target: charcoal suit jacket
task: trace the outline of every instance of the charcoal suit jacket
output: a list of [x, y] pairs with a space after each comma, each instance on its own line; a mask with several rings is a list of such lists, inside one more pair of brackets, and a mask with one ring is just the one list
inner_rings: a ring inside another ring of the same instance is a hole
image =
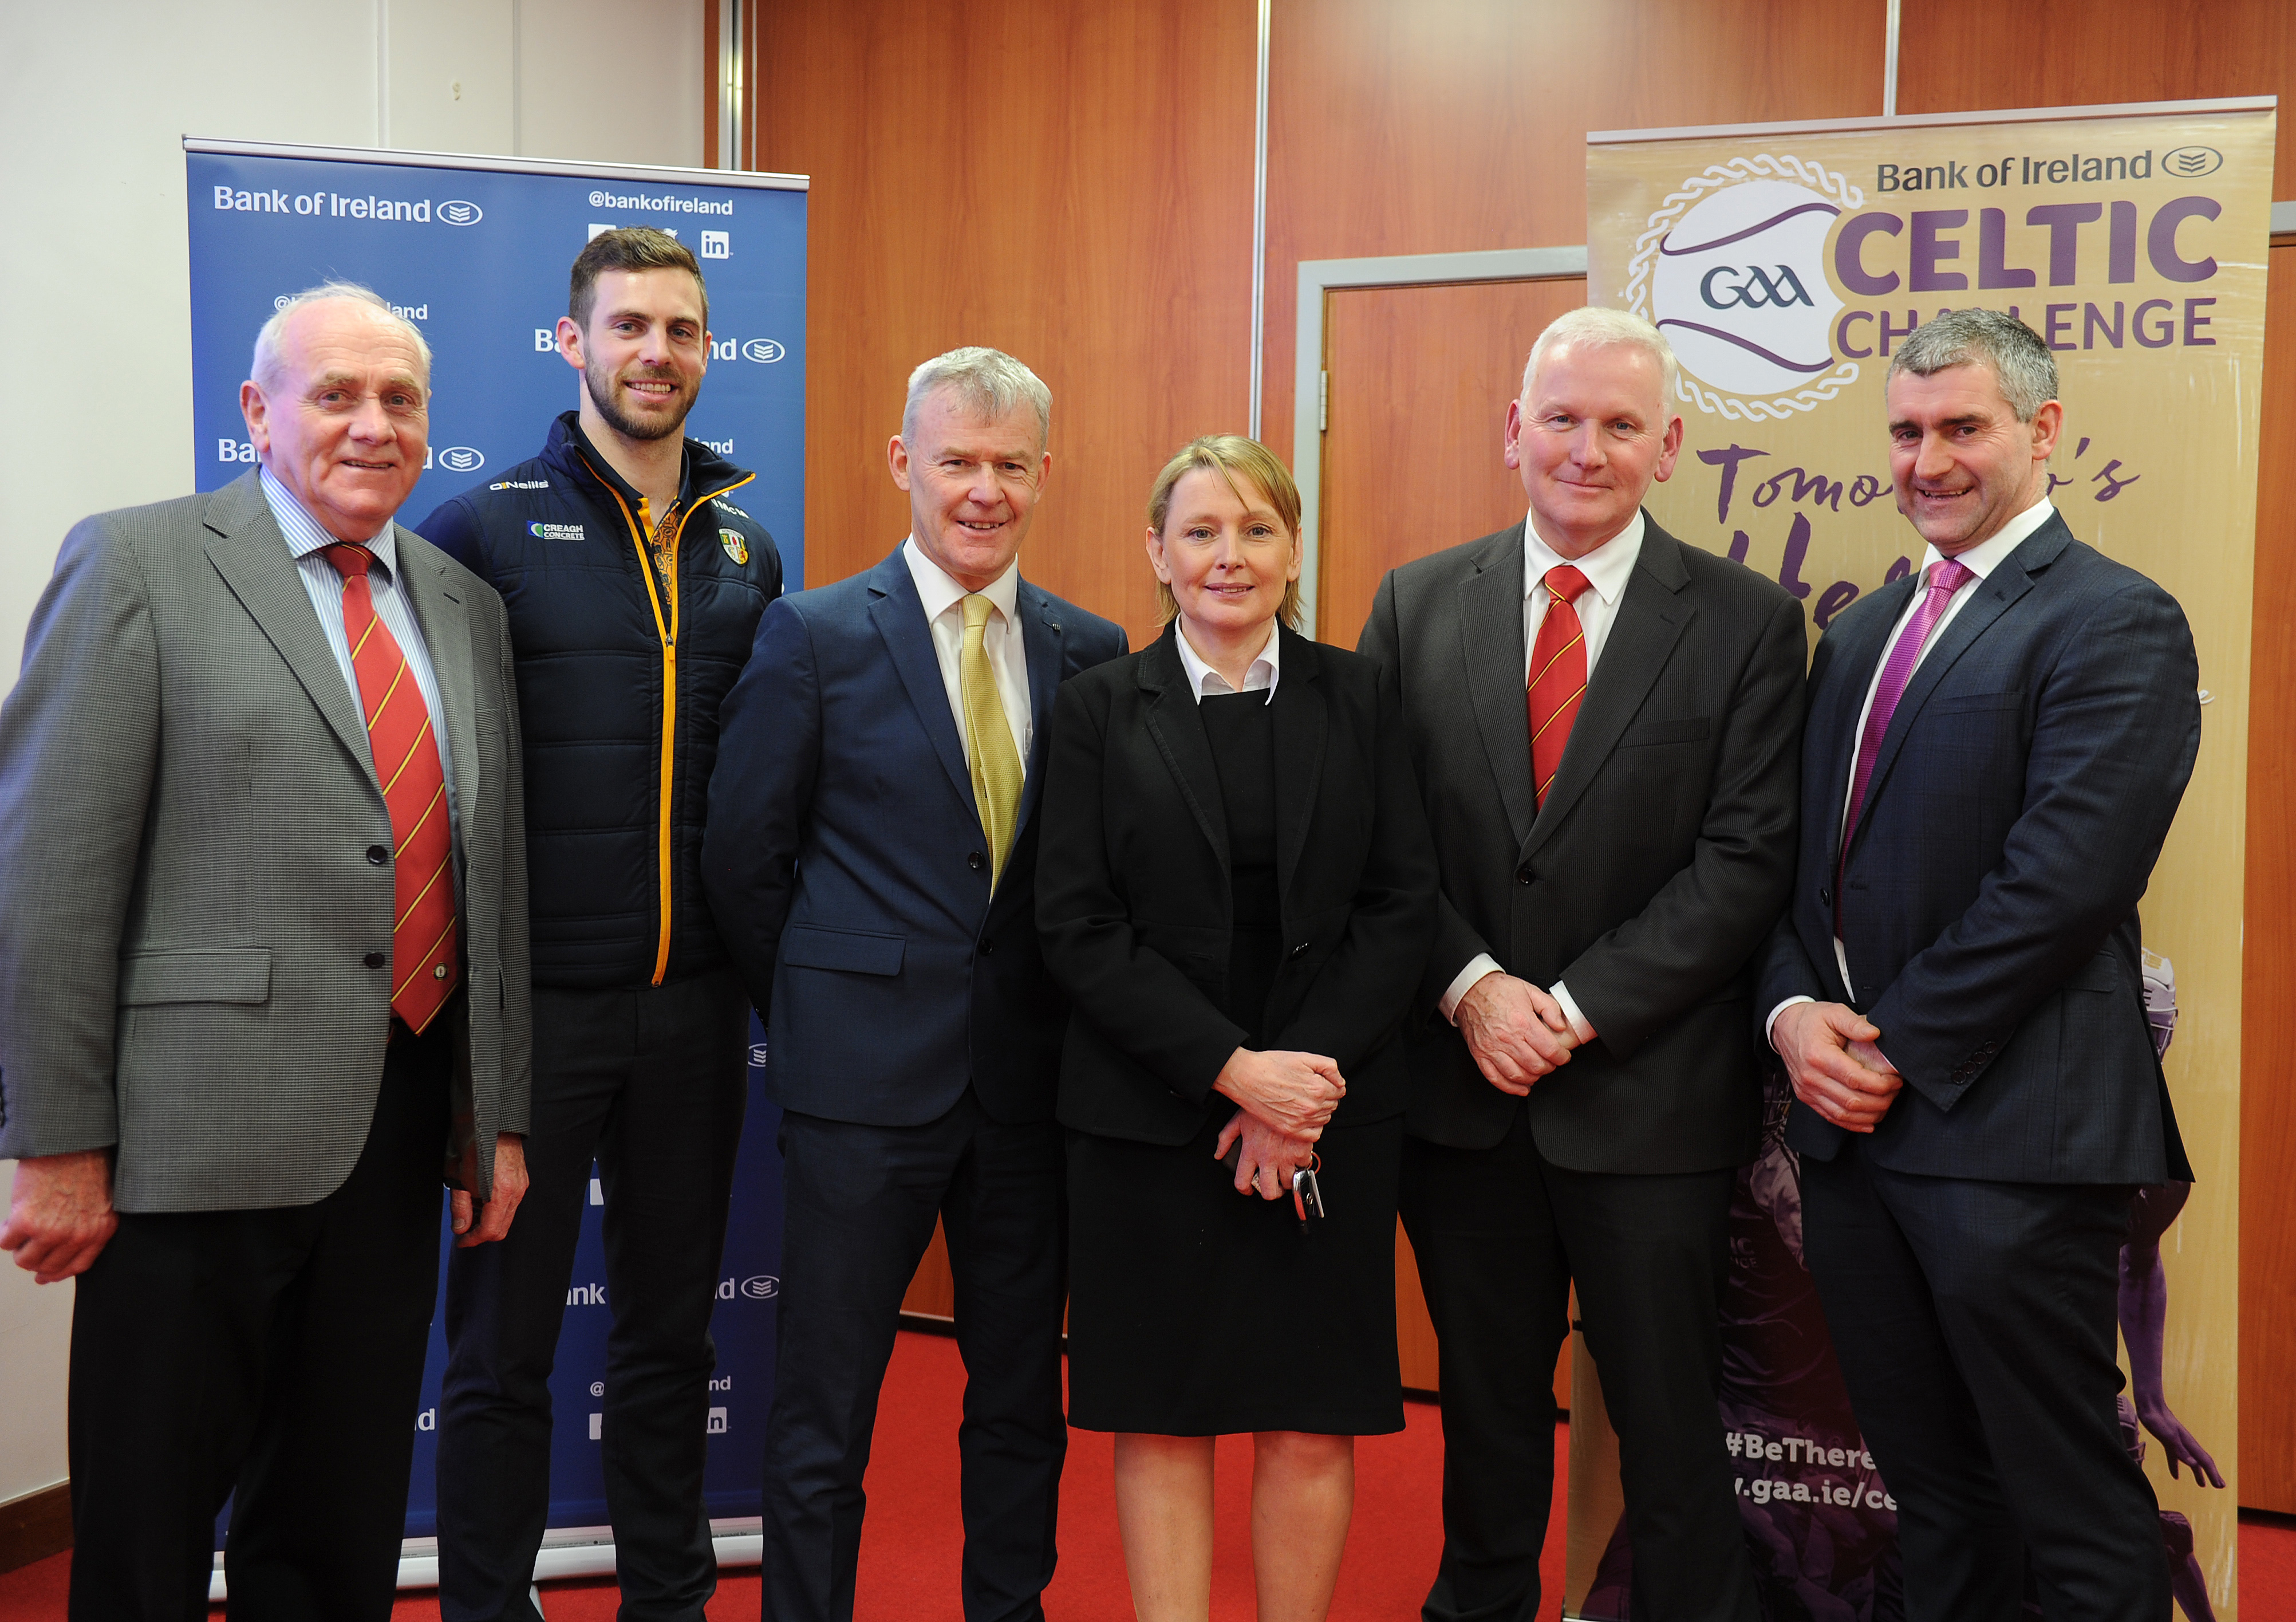
[[1541, 988], [1563, 980], [1598, 1038], [1532, 1087], [1527, 1110], [1538, 1150], [1556, 1165], [1584, 1172], [1677, 1173], [1715, 1169], [1751, 1159], [1759, 1144], [1761, 1109], [1755, 1050], [1746, 1033], [1753, 1002], [1752, 959], [1787, 896], [1795, 848], [1796, 795], [1806, 647], [1800, 602], [1744, 566], [1685, 544], [1646, 518], [1644, 541], [1545, 803], [1534, 798], [1526, 696], [1523, 524], [1398, 567], [1382, 580], [1358, 646], [1394, 675], [1441, 870], [1438, 925], [1409, 1040], [1414, 1071], [1409, 1132], [1454, 1148], [1489, 1148], [1505, 1135], [1519, 1100], [1490, 1085], [1436, 1005], [1445, 988], [1480, 951]]

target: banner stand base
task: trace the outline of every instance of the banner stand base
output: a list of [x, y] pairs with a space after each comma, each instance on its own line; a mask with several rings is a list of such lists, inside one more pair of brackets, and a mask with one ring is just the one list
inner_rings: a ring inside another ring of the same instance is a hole
[[[612, 1576], [615, 1571], [615, 1548], [611, 1527], [552, 1528], [545, 1533], [533, 1568], [535, 1582]], [[762, 1523], [760, 1516], [713, 1519], [710, 1524], [717, 1562], [720, 1570], [758, 1567], [762, 1560]], [[439, 1580], [438, 1539], [430, 1538], [405, 1539], [396, 1586], [401, 1591], [437, 1588]], [[208, 1595], [210, 1603], [223, 1602], [227, 1593], [220, 1551]]]

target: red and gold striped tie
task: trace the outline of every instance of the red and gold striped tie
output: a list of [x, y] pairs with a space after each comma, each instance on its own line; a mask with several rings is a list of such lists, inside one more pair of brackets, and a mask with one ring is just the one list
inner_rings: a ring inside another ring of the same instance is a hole
[[1551, 599], [1534, 643], [1527, 696], [1535, 793], [1541, 805], [1557, 771], [1588, 680], [1584, 630], [1571, 603], [1589, 587], [1582, 572], [1572, 565], [1561, 565], [1548, 571], [1543, 579]]
[[383, 788], [392, 829], [395, 888], [391, 1010], [414, 1032], [422, 1032], [459, 984], [459, 965], [449, 819], [439, 745], [430, 713], [402, 649], [375, 613], [369, 574], [373, 556], [364, 546], [339, 543], [324, 549], [344, 582], [344, 622], [365, 713], [373, 764]]

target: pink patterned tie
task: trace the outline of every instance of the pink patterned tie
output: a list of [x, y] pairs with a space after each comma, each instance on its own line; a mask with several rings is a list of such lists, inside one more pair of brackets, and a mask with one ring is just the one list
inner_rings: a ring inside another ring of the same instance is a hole
[[1836, 936], [1840, 937], [1846, 860], [1881, 746], [1922, 652], [1957, 589], [1977, 576], [1956, 560], [1946, 559], [1930, 567], [1923, 599], [1888, 654], [1860, 738], [1838, 860], [1834, 911]]

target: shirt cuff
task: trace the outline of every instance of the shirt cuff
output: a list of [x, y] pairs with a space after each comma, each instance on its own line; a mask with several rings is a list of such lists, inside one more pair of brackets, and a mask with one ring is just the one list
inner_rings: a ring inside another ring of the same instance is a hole
[[1787, 1008], [1799, 1004], [1814, 1002], [1816, 999], [1805, 995], [1794, 995], [1782, 1000], [1767, 1014], [1764, 1027], [1765, 1039], [1773, 1050], [1776, 1051], [1774, 1033], [1775, 1022]]
[[1550, 993], [1560, 1006], [1578, 1044], [1583, 1045], [1595, 1040], [1597, 1034], [1562, 982], [1558, 981], [1550, 989]]
[[1464, 967], [1447, 989], [1439, 1004], [1439, 1009], [1445, 1019], [1456, 1025], [1457, 1007], [1468, 991], [1488, 975], [1505, 972], [1488, 953], [1479, 953]]

